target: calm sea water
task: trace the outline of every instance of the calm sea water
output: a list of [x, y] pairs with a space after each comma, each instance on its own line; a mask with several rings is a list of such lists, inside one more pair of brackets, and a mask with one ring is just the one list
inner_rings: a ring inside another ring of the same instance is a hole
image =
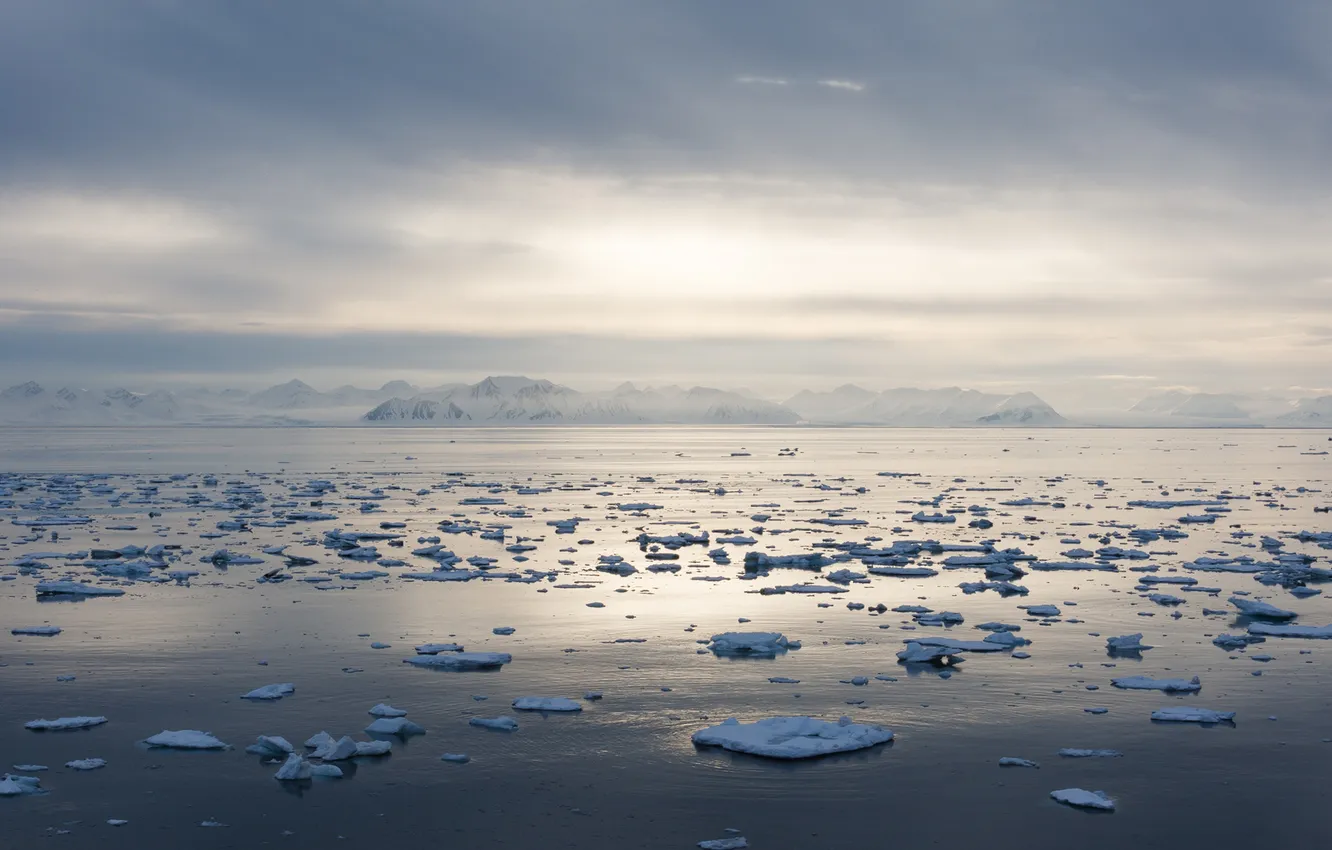
[[[425, 429], [0, 429], [0, 500], [0, 562], [11, 565], [27, 553], [166, 543], [185, 547], [173, 567], [201, 571], [188, 585], [133, 583], [120, 598], [37, 602], [35, 581], [92, 570], [53, 559], [50, 569], [0, 584], [0, 764], [45, 763], [46, 796], [0, 799], [0, 848], [29, 847], [44, 837], [70, 847], [198, 847], [366, 845], [491, 847], [686, 848], [736, 827], [755, 848], [1208, 846], [1250, 841], [1311, 848], [1332, 840], [1332, 820], [1321, 800], [1332, 773], [1332, 685], [1326, 641], [1271, 640], [1246, 652], [1223, 652], [1210, 638], [1247, 627], [1236, 615], [1207, 615], [1240, 590], [1298, 612], [1303, 625], [1332, 623], [1327, 595], [1299, 599], [1241, 573], [1195, 573], [1221, 594], [1186, 593], [1177, 609], [1156, 605], [1134, 591], [1137, 573], [1029, 573], [1026, 598], [960, 592], [979, 570], [942, 571], [932, 579], [877, 578], [836, 595], [758, 595], [759, 587], [819, 580], [801, 570], [741, 581], [743, 552], [806, 553], [819, 541], [932, 538], [949, 543], [991, 539], [1053, 561], [1072, 544], [1132, 546], [1126, 528], [1174, 526], [1188, 510], [1130, 508], [1129, 500], [1239, 496], [1216, 524], [1187, 527], [1188, 539], [1144, 545], [1164, 576], [1201, 555], [1263, 555], [1257, 536], [1329, 529], [1332, 470], [1326, 433], [1260, 431], [599, 428]], [[323, 531], [404, 522], [407, 546], [380, 551], [428, 569], [405, 553], [451, 518], [511, 525], [507, 542], [442, 534], [457, 555], [499, 557], [502, 569], [560, 570], [555, 583], [420, 583], [390, 575], [364, 582], [336, 578], [351, 566], [320, 544]], [[690, 734], [732, 715], [746, 720], [777, 714], [843, 715], [893, 728], [896, 742], [874, 750], [792, 765], [693, 747]], [[429, 732], [349, 767], [347, 778], [294, 786], [273, 780], [274, 767], [241, 752], [260, 733], [301, 741], [321, 730], [358, 736], [379, 701], [401, 706]], [[894, 654], [916, 630], [907, 615], [848, 609], [848, 602], [925, 605], [966, 616], [948, 635], [979, 640], [985, 620], [1022, 623], [1031, 659], [974, 654], [949, 678], [899, 665]], [[716, 565], [699, 545], [680, 549], [679, 574], [652, 574], [634, 536], [679, 530], [750, 533], [755, 546], [728, 546], [733, 564]], [[448, 640], [514, 655], [513, 663], [494, 673], [436, 673], [402, 664], [417, 643]], [[727, 630], [779, 630], [805, 646], [778, 659], [734, 661], [699, 653], [698, 639]], [[504, 715], [518, 695], [579, 696], [591, 689], [606, 695], [576, 716], [522, 714], [514, 734], [469, 728], [467, 717]], [[223, 570], [199, 562], [217, 547], [253, 554], [276, 543], [320, 561], [281, 585], [255, 582], [281, 559]], [[264, 528], [292, 489], [313, 477], [334, 480], [330, 521]], [[147, 751], [135, 742], [164, 729], [209, 730], [236, 748], [222, 753]], [[909, 516], [937, 498], [940, 508], [989, 505], [993, 529], [913, 524]], [[1110, 677], [1135, 674], [1203, 679], [1203, 692], [1191, 698], [1113, 689]], [[1234, 727], [1151, 723], [1151, 710], [1181, 703], [1238, 712]], [[1047, 793], [1065, 786], [1107, 790], [1120, 804], [1114, 815], [1091, 815], [1054, 804]], [[35, 733], [22, 728], [28, 719], [103, 714], [112, 722], [87, 732]], [[1155, 648], [1138, 660], [1107, 658], [1103, 636], [1141, 631]], [[122, 497], [89, 494], [56, 508], [69, 476], [97, 473]], [[8, 519], [79, 512], [95, 522], [36, 535]], [[233, 480], [257, 486], [268, 502], [222, 510], [216, 501]], [[237, 698], [258, 685], [291, 681], [297, 693], [273, 704]], [[1073, 761], [1056, 757], [1059, 747], [1115, 747], [1124, 758]], [[595, 571], [598, 555], [621, 554], [641, 571], [626, 578]], [[460, 504], [487, 491], [447, 481], [493, 482], [503, 508]], [[1029, 621], [1017, 605], [1049, 603], [1064, 609], [1058, 621]], [[65, 630], [54, 638], [9, 636], [9, 628], [49, 622]], [[61, 766], [81, 757], [105, 757], [107, 768], [82, 774]], [[1000, 756], [1038, 759], [1040, 770], [1000, 770]], [[363, 513], [353, 496], [378, 487], [380, 512]], [[854, 527], [811, 524], [832, 511], [867, 522]], [[574, 535], [555, 534], [548, 519], [582, 517]], [[504, 549], [519, 536], [535, 538], [523, 562]], [[621, 501], [661, 505], [641, 517], [613, 509]], [[1287, 548], [1328, 560], [1329, 551], [1291, 540]], [[220, 532], [217, 523], [242, 516], [248, 531]], [[441, 763], [442, 752], [468, 752], [468, 765]], [[1048, 503], [1006, 508], [1000, 502], [1025, 497]]]

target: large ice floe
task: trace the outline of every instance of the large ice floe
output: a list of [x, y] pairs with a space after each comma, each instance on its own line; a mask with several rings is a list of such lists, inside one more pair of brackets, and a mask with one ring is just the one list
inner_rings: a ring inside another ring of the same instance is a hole
[[696, 745], [720, 747], [732, 751], [778, 759], [802, 759], [869, 748], [893, 740], [893, 731], [879, 726], [853, 723], [847, 716], [835, 723], [806, 716], [778, 716], [745, 723], [731, 717], [719, 725], [693, 733], [692, 740]]
[[404, 659], [404, 663], [426, 668], [459, 671], [497, 669], [512, 661], [512, 657], [509, 653], [487, 652], [443, 652], [432, 655], [419, 655], [412, 658]]
[[708, 649], [717, 655], [728, 656], [748, 656], [771, 657], [785, 652], [789, 649], [800, 649], [800, 642], [790, 642], [783, 634], [774, 632], [728, 632], [715, 634], [710, 638]]
[[1250, 635], [1269, 637], [1285, 637], [1315, 639], [1332, 639], [1332, 624], [1323, 626], [1282, 625], [1262, 623], [1254, 623], [1247, 628]]
[[1151, 719], [1155, 721], [1174, 722], [1188, 722], [1208, 724], [1219, 723], [1233, 720], [1236, 712], [1222, 712], [1204, 708], [1183, 706], [1163, 708], [1152, 712]]
[[194, 730], [167, 731], [163, 731], [146, 739], [142, 742], [149, 747], [195, 750], [217, 750], [230, 749], [229, 745], [215, 737], [210, 733]]
[[25, 722], [25, 728], [36, 731], [62, 731], [88, 728], [108, 723], [108, 718], [104, 716], [75, 716], [71, 717], [63, 717], [52, 720], [42, 719]]
[[1103, 791], [1089, 791], [1078, 788], [1067, 788], [1050, 792], [1050, 797], [1059, 802], [1073, 807], [1107, 811], [1112, 811], [1116, 808], [1114, 801]]
[[1196, 692], [1201, 690], [1200, 677], [1195, 676], [1191, 679], [1154, 679], [1148, 676], [1139, 675], [1135, 676], [1112, 678], [1112, 685], [1117, 688], [1136, 690], [1158, 690], [1166, 692]]
[[515, 710], [549, 712], [582, 712], [582, 706], [578, 701], [561, 697], [547, 697], [529, 696], [513, 699], [512, 706]]
[[1247, 599], [1233, 595], [1228, 601], [1237, 608], [1245, 616], [1275, 620], [1288, 620], [1296, 618], [1296, 612], [1282, 609], [1269, 603], [1258, 600]]

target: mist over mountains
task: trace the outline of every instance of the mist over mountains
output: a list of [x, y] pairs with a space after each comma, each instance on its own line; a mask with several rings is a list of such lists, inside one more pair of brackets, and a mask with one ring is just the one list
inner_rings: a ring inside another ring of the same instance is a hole
[[345, 385], [323, 392], [298, 379], [254, 392], [232, 389], [155, 390], [48, 388], [32, 380], [0, 391], [0, 424], [16, 425], [71, 426], [120, 425], [358, 425], [366, 427], [418, 426], [731, 424], [740, 425], [827, 425], [905, 427], [1048, 427], [1076, 425], [1332, 427], [1332, 396], [1293, 399], [1171, 391], [1150, 395], [1116, 416], [1099, 418], [1066, 417], [1033, 393], [998, 394], [954, 387], [932, 389], [896, 388], [876, 392], [850, 383], [827, 391], [804, 390], [779, 403], [744, 390], [676, 386], [640, 387], [628, 382], [608, 391], [584, 392], [546, 380], [517, 376], [490, 376], [474, 384], [456, 383], [424, 388], [404, 381], [391, 381], [376, 389]]

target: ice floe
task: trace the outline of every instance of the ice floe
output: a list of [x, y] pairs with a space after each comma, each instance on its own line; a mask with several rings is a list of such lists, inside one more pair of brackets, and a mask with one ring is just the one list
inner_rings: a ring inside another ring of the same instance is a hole
[[894, 733], [880, 726], [857, 724], [845, 716], [835, 723], [804, 716], [783, 716], [762, 719], [751, 723], [743, 723], [732, 717], [720, 724], [694, 733], [692, 740], [696, 745], [721, 747], [728, 750], [779, 759], [802, 759], [867, 748], [891, 741]]

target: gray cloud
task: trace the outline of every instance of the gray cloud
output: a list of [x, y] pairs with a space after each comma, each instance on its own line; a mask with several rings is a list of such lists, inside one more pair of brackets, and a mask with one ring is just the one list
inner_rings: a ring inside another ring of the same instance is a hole
[[6, 372], [243, 373], [299, 368], [563, 371], [595, 377], [621, 361], [641, 375], [668, 375], [678, 364], [743, 380], [868, 378], [901, 368], [894, 381], [1055, 383], [1088, 375], [1153, 375], [1190, 385], [1318, 383], [1307, 360], [1322, 334], [1284, 335], [1274, 328], [1332, 323], [1332, 250], [1324, 234], [1332, 169], [1330, 10], [1311, 0], [1132, 3], [744, 2], [613, 0], [275, 3], [253, 0], [153, 3], [112, 0], [17, 0], [0, 5], [0, 344]]

